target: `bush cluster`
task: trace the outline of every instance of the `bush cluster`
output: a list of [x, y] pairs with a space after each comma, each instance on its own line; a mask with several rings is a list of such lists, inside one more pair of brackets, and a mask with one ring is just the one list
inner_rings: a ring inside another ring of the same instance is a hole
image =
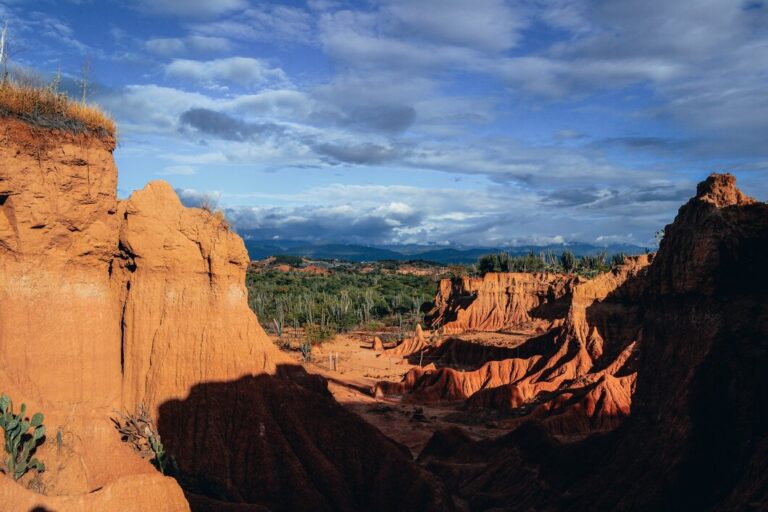
[[598, 274], [605, 272], [624, 263], [626, 255], [622, 253], [613, 254], [609, 259], [607, 252], [603, 251], [593, 255], [578, 257], [569, 251], [564, 251], [560, 255], [550, 252], [545, 252], [538, 254], [531, 252], [522, 256], [513, 256], [505, 252], [487, 254], [480, 257], [476, 266], [479, 276], [491, 272], [544, 272], [575, 273], [587, 277], [593, 277]]

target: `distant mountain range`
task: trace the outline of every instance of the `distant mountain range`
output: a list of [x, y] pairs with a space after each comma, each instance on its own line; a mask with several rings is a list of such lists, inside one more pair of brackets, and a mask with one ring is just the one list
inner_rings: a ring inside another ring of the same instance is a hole
[[615, 253], [640, 254], [647, 250], [643, 247], [626, 244], [614, 244], [606, 246], [600, 246], [583, 243], [552, 244], [541, 246], [532, 245], [501, 247], [438, 247], [427, 245], [403, 245], [370, 246], [364, 245], [329, 243], [315, 243], [304, 241], [262, 240], [248, 239], [244, 233], [246, 247], [252, 260], [262, 259], [276, 255], [288, 255], [322, 259], [336, 259], [357, 262], [388, 260], [404, 261], [409, 260], [425, 260], [443, 264], [464, 263], [474, 263], [481, 255], [504, 251], [512, 255], [524, 255], [532, 251], [537, 254], [541, 252], [551, 252], [558, 254], [566, 250], [573, 252], [576, 256], [593, 255], [605, 250], [610, 255]]

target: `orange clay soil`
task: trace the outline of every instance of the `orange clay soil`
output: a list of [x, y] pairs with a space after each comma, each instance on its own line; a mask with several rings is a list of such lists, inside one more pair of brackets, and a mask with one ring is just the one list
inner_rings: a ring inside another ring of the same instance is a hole
[[[456, 402], [422, 403], [417, 400], [408, 401], [395, 397], [374, 397], [373, 391], [377, 382], [383, 379], [398, 380], [411, 370], [418, 369], [418, 357], [412, 365], [403, 357], [375, 351], [372, 345], [379, 336], [369, 333], [358, 332], [338, 335], [335, 339], [313, 349], [313, 362], [303, 363], [308, 372], [326, 377], [329, 384], [329, 390], [338, 402], [376, 427], [387, 436], [409, 448], [414, 457], [418, 455], [435, 431], [458, 425], [473, 439], [488, 439], [504, 434], [518, 423], [518, 419], [507, 415], [494, 414], [482, 415], [465, 411]], [[338, 354], [337, 370], [331, 370], [329, 357]], [[293, 356], [298, 364], [301, 358], [294, 351]], [[509, 340], [512, 345], [517, 342], [516, 338], [510, 336]]]

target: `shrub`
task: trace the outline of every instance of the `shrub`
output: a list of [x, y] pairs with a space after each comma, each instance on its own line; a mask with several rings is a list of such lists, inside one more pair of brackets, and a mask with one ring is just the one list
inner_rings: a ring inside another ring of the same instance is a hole
[[142, 458], [149, 459], [154, 466], [163, 474], [167, 474], [169, 467], [173, 462], [166, 452], [160, 438], [159, 434], [155, 428], [146, 408], [139, 406], [135, 413], [117, 413], [121, 418], [111, 418], [123, 441], [129, 444]]
[[11, 399], [6, 395], [1, 395], [0, 400], [0, 426], [4, 431], [4, 441], [5, 451], [8, 456], [6, 463], [7, 473], [16, 481], [29, 471], [33, 469], [39, 473], [45, 470], [44, 464], [31, 456], [38, 445], [42, 443], [45, 432], [45, 428], [43, 424], [44, 417], [42, 413], [35, 413], [31, 420], [24, 417], [26, 405], [22, 404], [18, 415], [13, 412], [13, 405]]
[[328, 326], [323, 327], [323, 326], [315, 324], [306, 324], [304, 327], [304, 334], [307, 341], [313, 345], [320, 344], [333, 338], [336, 333]]
[[627, 256], [625, 253], [621, 252], [620, 253], [616, 253], [611, 256], [611, 267], [614, 268], [622, 265], [625, 263]]

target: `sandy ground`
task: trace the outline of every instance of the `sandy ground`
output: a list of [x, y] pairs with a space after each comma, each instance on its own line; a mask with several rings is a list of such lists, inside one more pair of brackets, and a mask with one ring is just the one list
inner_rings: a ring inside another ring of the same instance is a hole
[[[342, 405], [382, 431], [387, 436], [409, 448], [414, 456], [418, 455], [435, 431], [452, 426], [460, 426], [472, 437], [478, 439], [500, 436], [509, 431], [515, 419], [501, 419], [463, 411], [459, 402], [421, 404], [404, 402], [397, 398], [374, 399], [370, 391], [375, 382], [384, 380], [399, 382], [407, 371], [416, 366], [399, 357], [390, 357], [371, 350], [373, 335], [369, 333], [350, 333], [336, 336], [334, 340], [314, 349], [312, 362], [302, 363], [298, 352], [290, 352], [308, 372], [321, 375], [328, 380], [331, 393]], [[485, 344], [513, 346], [528, 338], [521, 333], [475, 333], [461, 338]], [[336, 370], [330, 370], [330, 354], [338, 354], [338, 365]]]

